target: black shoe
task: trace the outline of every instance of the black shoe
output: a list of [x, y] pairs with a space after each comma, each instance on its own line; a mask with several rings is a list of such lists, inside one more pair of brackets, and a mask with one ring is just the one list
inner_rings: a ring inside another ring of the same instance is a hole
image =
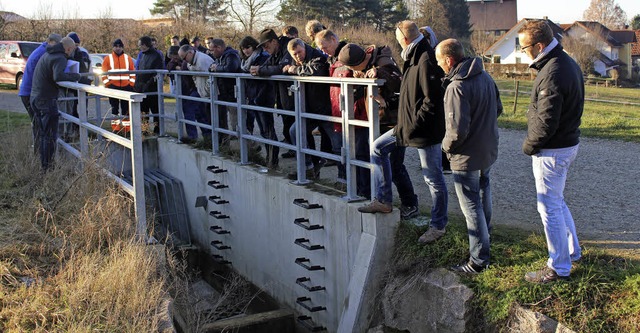
[[157, 135], [159, 134], [160, 130], [158, 125], [156, 125], [155, 127], [154, 125], [153, 133]]
[[470, 261], [469, 262], [454, 266], [453, 265], [450, 269], [455, 272], [461, 273], [476, 274], [481, 273], [488, 265], [487, 266], [483, 266], [477, 265], [474, 263]]
[[296, 155], [295, 151], [291, 150], [290, 150], [286, 152], [281, 155], [282, 158], [295, 158], [296, 156]]

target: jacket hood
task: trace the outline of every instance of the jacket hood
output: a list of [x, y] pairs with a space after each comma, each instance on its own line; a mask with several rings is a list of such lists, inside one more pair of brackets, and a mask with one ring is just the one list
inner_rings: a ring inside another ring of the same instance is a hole
[[456, 65], [456, 67], [447, 75], [447, 79], [452, 80], [464, 80], [480, 74], [484, 70], [482, 59], [476, 57], [474, 58], [466, 58]]
[[65, 53], [64, 47], [62, 43], [58, 43], [54, 45], [47, 46], [47, 50], [46, 48], [47, 53], [52, 53], [50, 54], [57, 53]]
[[371, 54], [372, 56], [370, 63], [371, 64], [379, 67], [391, 64], [396, 65], [396, 64], [392, 57], [392, 50], [388, 46], [384, 46], [376, 47], [375, 45], [371, 45], [366, 48], [365, 52]]
[[324, 53], [308, 44], [305, 43], [305, 57], [304, 61], [307, 62], [319, 57], [326, 57]]

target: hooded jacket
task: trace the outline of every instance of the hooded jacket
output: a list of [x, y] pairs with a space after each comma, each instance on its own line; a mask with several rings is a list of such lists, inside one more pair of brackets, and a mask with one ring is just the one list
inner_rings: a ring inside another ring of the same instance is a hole
[[[237, 73], [241, 72], [241, 60], [238, 51], [229, 46], [227, 46], [220, 57], [215, 59], [217, 63], [215, 72], [222, 73]], [[236, 80], [229, 78], [219, 78], [217, 82], [219, 94], [219, 99], [225, 101], [235, 101], [235, 86]]]
[[62, 42], [52, 46], [48, 46], [45, 53], [40, 59], [37, 64], [33, 74], [32, 87], [30, 100], [33, 101], [38, 99], [43, 100], [53, 100], [58, 98], [58, 87], [57, 82], [66, 81], [78, 81], [81, 75], [77, 73], [69, 73], [65, 72], [67, 65], [67, 58]]
[[[269, 107], [273, 107], [275, 103], [275, 90], [273, 81], [269, 80], [245, 80], [245, 95], [251, 105], [255, 105]], [[242, 61], [241, 68], [248, 73], [251, 66], [260, 66], [268, 60], [269, 54], [258, 47], [254, 51], [249, 58]]]
[[371, 59], [363, 71], [366, 72], [373, 68], [376, 68], [376, 78], [386, 80], [383, 85], [378, 87], [378, 92], [385, 100], [386, 105], [380, 108], [380, 132], [383, 133], [396, 126], [398, 121], [398, 105], [399, 95], [402, 79], [402, 73], [393, 58], [391, 49], [387, 46], [378, 47], [373, 44], [365, 49], [365, 53], [371, 54]]
[[466, 58], [457, 64], [443, 80], [443, 86], [446, 87], [444, 99], [446, 130], [442, 145], [442, 150], [447, 153], [451, 164], [451, 169], [465, 171], [482, 170], [491, 166], [497, 160], [499, 135], [498, 131], [497, 118], [503, 111], [498, 89], [494, 81], [484, 69], [481, 58]]
[[[293, 64], [293, 60], [287, 49], [290, 38], [284, 36], [278, 37], [279, 48], [278, 52], [270, 56], [268, 60], [259, 68], [258, 75], [262, 76], [283, 75], [282, 70], [284, 66]], [[276, 103], [278, 108], [286, 110], [294, 110], [295, 107], [292, 93], [291, 95], [288, 90], [291, 85], [291, 82], [281, 81], [277, 81], [276, 86], [277, 93], [276, 98]]]
[[529, 108], [527, 112], [528, 126], [527, 135], [522, 147], [523, 152], [528, 155], [534, 155], [542, 149], [563, 148], [574, 146], [579, 143], [581, 117], [583, 112], [584, 102], [584, 81], [581, 69], [571, 57], [564, 52], [562, 46], [558, 44], [549, 53], [529, 66], [539, 71], [533, 84]]
[[398, 123], [395, 128], [396, 142], [398, 146], [423, 147], [441, 143], [444, 133], [443, 90], [441, 80], [444, 76], [444, 72], [437, 64], [434, 51], [428, 44], [427, 39], [421, 39], [411, 51], [408, 56], [408, 60], [404, 62], [402, 83], [400, 89], [398, 113]]

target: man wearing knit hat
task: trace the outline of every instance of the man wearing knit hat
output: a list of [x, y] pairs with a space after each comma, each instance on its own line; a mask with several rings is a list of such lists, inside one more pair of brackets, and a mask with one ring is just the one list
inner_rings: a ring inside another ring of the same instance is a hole
[[[102, 64], [102, 72], [105, 73], [102, 77], [102, 81], [107, 89], [108, 88], [132, 92], [135, 81], [135, 74], [121, 74], [117, 72], [125, 72], [135, 70], [134, 65], [134, 60], [128, 54], [124, 53], [124, 44], [122, 40], [118, 38], [113, 43], [112, 53], [105, 57]], [[111, 111], [114, 116], [118, 116], [119, 111], [122, 116], [127, 116], [129, 111], [128, 101], [114, 98], [109, 98], [109, 102], [111, 106]], [[121, 130], [120, 119], [114, 119], [112, 122], [112, 128], [115, 132]]]
[[[70, 60], [73, 60], [79, 63], [79, 73], [89, 73], [91, 68], [91, 61], [88, 53], [86, 49], [80, 47], [80, 38], [76, 32], [71, 32], [66, 36], [72, 39], [76, 46], [73, 52], [69, 57]], [[68, 114], [78, 117], [78, 101], [77, 100], [62, 101], [58, 101], [59, 105], [59, 108]], [[76, 139], [79, 134], [79, 129], [78, 125], [67, 123], [64, 127], [63, 136], [71, 140]], [[63, 93], [66, 97], [77, 97], [77, 91], [73, 89], [62, 89]], [[81, 76], [79, 83], [90, 85], [92, 83], [92, 79], [88, 76]]]

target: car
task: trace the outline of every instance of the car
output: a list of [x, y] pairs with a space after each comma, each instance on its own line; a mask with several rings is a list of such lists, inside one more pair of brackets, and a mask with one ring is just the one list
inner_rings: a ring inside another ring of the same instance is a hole
[[18, 89], [22, 81], [22, 78], [27, 61], [28, 58], [34, 50], [42, 44], [38, 42], [20, 41], [0, 41], [0, 83], [11, 84], [15, 84]]
[[[91, 67], [90, 71], [95, 75], [97, 75], [101, 74], [102, 72], [102, 64], [105, 57], [109, 55], [109, 53], [91, 53], [93, 54], [89, 54], [89, 55], [91, 62]], [[99, 84], [99, 85], [103, 85], [102, 80], [101, 80], [98, 75]]]

